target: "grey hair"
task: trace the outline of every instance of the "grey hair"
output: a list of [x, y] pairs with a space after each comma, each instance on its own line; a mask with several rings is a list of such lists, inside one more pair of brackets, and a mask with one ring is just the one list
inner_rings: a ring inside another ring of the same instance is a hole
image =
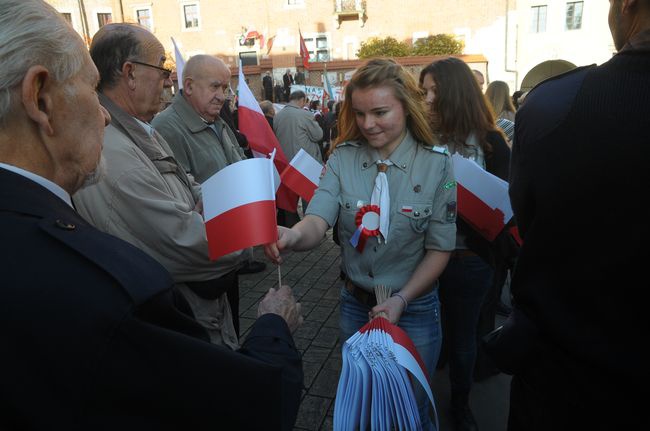
[[14, 102], [12, 98], [17, 93], [13, 90], [19, 86], [28, 70], [35, 65], [40, 65], [46, 68], [57, 82], [64, 83], [80, 71], [84, 63], [84, 45], [82, 39], [55, 9], [41, 0], [0, 0], [0, 125], [4, 124]]

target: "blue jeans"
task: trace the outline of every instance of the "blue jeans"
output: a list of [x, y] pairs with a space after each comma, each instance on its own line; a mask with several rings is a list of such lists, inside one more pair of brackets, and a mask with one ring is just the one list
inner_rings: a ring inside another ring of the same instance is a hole
[[[433, 375], [440, 351], [442, 341], [440, 319], [440, 303], [438, 297], [438, 290], [434, 289], [433, 291], [416, 299], [408, 304], [407, 311], [401, 317], [397, 325], [408, 334], [416, 347], [427, 369], [429, 381]], [[343, 287], [341, 293], [340, 319], [341, 343], [343, 343], [368, 322], [369, 307], [359, 302]], [[418, 383], [413, 385], [414, 393], [417, 403], [423, 430], [435, 430], [429, 415], [429, 399], [426, 393]]]
[[473, 379], [473, 374], [477, 351], [477, 325], [483, 301], [492, 284], [493, 270], [484, 260], [477, 256], [469, 256], [460, 258], [452, 258], [439, 279], [440, 283], [440, 297], [442, 305], [443, 325], [443, 331], [445, 339], [445, 348], [449, 353], [449, 366], [451, 390], [452, 394], [469, 394]]

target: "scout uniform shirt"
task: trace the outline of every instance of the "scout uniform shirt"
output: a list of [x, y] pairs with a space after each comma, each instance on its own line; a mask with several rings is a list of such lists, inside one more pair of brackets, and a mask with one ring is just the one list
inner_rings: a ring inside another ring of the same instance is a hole
[[349, 241], [357, 229], [356, 216], [360, 208], [369, 204], [377, 173], [376, 161], [380, 159], [378, 152], [364, 142], [352, 141], [339, 144], [328, 160], [326, 171], [305, 214], [317, 215], [333, 226], [338, 216], [342, 253], [342, 269], [354, 284], [370, 292], [377, 285], [385, 285], [395, 291], [399, 291], [410, 278], [428, 250], [451, 251], [455, 249], [456, 217], [456, 190], [451, 159], [445, 147], [427, 147], [419, 144], [408, 131], [404, 139], [389, 158], [393, 165], [386, 171], [390, 195], [390, 225], [387, 243], [375, 236], [369, 237], [361, 253]]

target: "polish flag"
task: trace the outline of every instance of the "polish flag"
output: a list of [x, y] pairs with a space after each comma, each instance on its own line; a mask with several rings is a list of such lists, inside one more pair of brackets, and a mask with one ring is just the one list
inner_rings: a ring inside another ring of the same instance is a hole
[[291, 161], [285, 170], [281, 173], [281, 182], [307, 201], [310, 201], [319, 184], [320, 178], [323, 171], [323, 166], [314, 158], [301, 148]]
[[[288, 165], [287, 159], [282, 150], [274, 133], [263, 114], [259, 105], [246, 83], [241, 62], [239, 68], [238, 99], [238, 122], [240, 131], [247, 137], [250, 147], [255, 157], [268, 157], [275, 149], [276, 153], [274, 162], [278, 172], [283, 172]], [[277, 207], [295, 213], [297, 210], [298, 195], [281, 183], [276, 198]]]
[[204, 216], [210, 259], [215, 260], [224, 255], [253, 246], [277, 241], [277, 233], [273, 160], [264, 158], [253, 158], [234, 163], [219, 171], [201, 185], [204, 209]]
[[185, 61], [173, 37], [171, 39], [174, 47], [175, 59], [177, 78], [179, 89], [183, 89], [183, 78], [182, 78]]
[[305, 43], [305, 42], [300, 30], [299, 29], [300, 45], [300, 57], [302, 58], [302, 62], [305, 69], [309, 70], [309, 65], [310, 55]]
[[513, 216], [508, 193], [508, 183], [483, 169], [474, 161], [464, 158], [457, 153], [452, 156], [454, 173], [458, 184], [457, 195], [458, 214], [480, 234], [489, 241], [493, 241]]

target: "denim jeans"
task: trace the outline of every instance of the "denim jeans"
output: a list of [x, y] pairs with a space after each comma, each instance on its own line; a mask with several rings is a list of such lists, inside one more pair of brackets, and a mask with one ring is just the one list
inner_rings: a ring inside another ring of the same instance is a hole
[[[434, 372], [441, 346], [440, 305], [438, 297], [438, 290], [434, 289], [433, 291], [416, 299], [408, 304], [407, 311], [401, 317], [398, 326], [406, 332], [414, 343], [427, 369], [429, 382]], [[343, 287], [341, 293], [340, 319], [341, 343], [344, 342], [368, 322], [368, 314], [370, 307], [360, 303]], [[435, 428], [429, 416], [429, 408], [430, 402], [428, 396], [419, 383], [415, 383], [413, 387], [422, 425], [422, 430], [434, 430]]]
[[483, 301], [492, 284], [493, 270], [484, 260], [477, 256], [468, 256], [460, 258], [452, 258], [439, 279], [440, 283], [440, 299], [442, 304], [443, 332], [445, 339], [445, 348], [449, 353], [449, 366], [451, 390], [452, 394], [468, 394], [471, 388], [477, 352], [477, 325]]

